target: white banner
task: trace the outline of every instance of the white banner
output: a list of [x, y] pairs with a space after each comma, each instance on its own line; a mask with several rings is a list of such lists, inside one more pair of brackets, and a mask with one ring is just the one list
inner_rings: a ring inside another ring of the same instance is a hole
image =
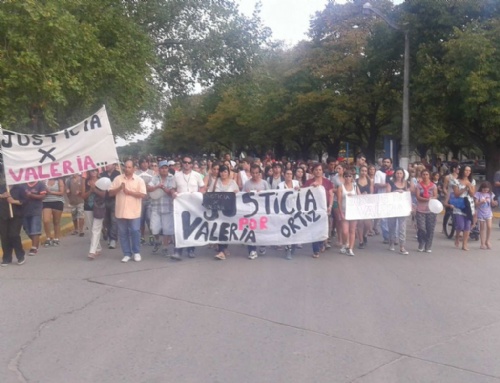
[[203, 198], [202, 193], [181, 193], [174, 200], [175, 241], [177, 247], [200, 246], [211, 243], [257, 245], [281, 245], [307, 243], [324, 240], [328, 238], [328, 219], [325, 189], [321, 186], [314, 188], [304, 188], [299, 191], [291, 190], [272, 190], [260, 192], [236, 193], [236, 208], [232, 210], [211, 210], [202, 206]]
[[371, 194], [351, 196], [347, 196], [346, 201], [346, 220], [376, 219], [394, 217], [403, 217], [411, 215], [411, 206], [412, 204], [410, 192], [390, 192], [392, 193]]
[[118, 162], [118, 157], [111, 129], [104, 105], [98, 112], [75, 126], [61, 131], [49, 134], [24, 134], [3, 130], [2, 148], [6, 179], [6, 183], [10, 185], [65, 176], [82, 172]]

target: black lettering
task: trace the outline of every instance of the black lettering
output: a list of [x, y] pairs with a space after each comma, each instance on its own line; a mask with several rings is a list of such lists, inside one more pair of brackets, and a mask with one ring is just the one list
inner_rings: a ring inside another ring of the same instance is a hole
[[242, 196], [242, 202], [246, 204], [252, 203], [254, 205], [255, 209], [252, 213], [249, 214], [244, 216], [246, 218], [251, 217], [257, 213], [259, 209], [259, 206], [257, 200], [252, 196], [256, 193], [251, 192], [249, 193], [244, 193]]
[[71, 136], [75, 136], [79, 134], [80, 132], [79, 130], [73, 129], [69, 131], [69, 132]]
[[[26, 135], [18, 135], [18, 144], [21, 146], [28, 146], [30, 144], [30, 140], [28, 136]], [[23, 136], [24, 138], [27, 141], [23, 141]]]
[[236, 234], [237, 228], [238, 230], [238, 225], [236, 223], [232, 223], [230, 227], [229, 237], [229, 241], [235, 240], [236, 242], [238, 239], [238, 238]]
[[316, 213], [318, 212], [314, 211], [312, 211], [308, 213], [308, 216], [312, 216], [312, 222], [317, 222], [321, 217], [322, 216]]
[[93, 115], [91, 119], [90, 127], [93, 131], [96, 128], [101, 128], [102, 126], [99, 117], [97, 115]]
[[38, 135], [33, 135], [32, 138], [33, 142], [32, 143], [33, 145], [38, 146], [43, 144], [43, 141], [42, 136]]
[[212, 229], [210, 233], [209, 240], [212, 241], [218, 241], [218, 237], [214, 235], [217, 229], [217, 225], [218, 226], [216, 222], [214, 222], [213, 225]]
[[288, 223], [290, 226], [290, 228], [294, 235], [295, 233], [296, 235], [296, 231], [301, 229], [301, 227], [296, 225], [294, 222], [294, 218], [292, 217], [288, 219]]
[[191, 216], [190, 212], [186, 211], [185, 211], [181, 213], [182, 224], [183, 238], [185, 239], [189, 238], [189, 237], [200, 224], [203, 220], [199, 217], [195, 218], [192, 224], [190, 222], [190, 216]]
[[288, 191], [284, 193], [281, 200], [281, 211], [285, 214], [294, 214], [295, 210], [296, 209], [292, 209], [290, 212], [287, 208], [287, 200], [289, 195], [295, 193], [292, 191]]
[[[305, 198], [305, 211], [309, 212], [309, 211], [313, 210], [317, 210], [317, 204], [311, 189], [307, 190]], [[312, 205], [312, 208], [309, 206]]]
[[264, 192], [266, 193], [261, 193], [260, 192], [259, 197], [264, 197], [265, 201], [265, 210], [267, 215], [269, 215], [271, 213], [270, 208], [270, 196], [276, 194], [273, 192]]
[[298, 212], [294, 215], [294, 219], [300, 219], [301, 223], [306, 227], [308, 226], [307, 220], [304, 218], [302, 212], [298, 211], [300, 212]]
[[212, 214], [210, 217], [208, 214], [209, 211], [205, 211], [203, 214], [204, 218], [208, 221], [212, 221], [219, 218], [219, 214], [217, 210], [211, 209]]
[[[222, 223], [220, 229], [219, 237], [219, 241], [224, 242], [228, 241], [228, 228], [231, 226], [227, 223]], [[236, 224], [234, 224], [235, 226], [236, 228]]]
[[12, 147], [13, 143], [12, 142], [12, 136], [15, 134], [7, 131], [3, 131], [3, 135], [6, 136], [7, 136], [7, 142], [4, 138], [2, 141], [2, 146], [6, 148], [8, 148]]
[[88, 130], [88, 122], [86, 119], [84, 122], [84, 128], [83, 128], [86, 133]]
[[281, 233], [284, 237], [289, 238], [291, 235], [291, 231], [289, 227], [285, 225], [284, 224], [281, 228]]
[[209, 225], [207, 221], [203, 222], [196, 234], [194, 238], [196, 240], [198, 240], [202, 235], [204, 238], [205, 243], [208, 239], [209, 233]]
[[46, 136], [51, 138], [51, 143], [55, 143], [56, 141], [57, 134], [55, 133], [51, 133], [53, 134], [46, 134]]
[[274, 210], [275, 214], [278, 214], [279, 212], [279, 198], [275, 198], [274, 203]]
[[250, 243], [254, 243], [256, 242], [255, 233], [253, 230], [250, 230], [248, 234], [244, 240], [245, 243], [252, 242]]

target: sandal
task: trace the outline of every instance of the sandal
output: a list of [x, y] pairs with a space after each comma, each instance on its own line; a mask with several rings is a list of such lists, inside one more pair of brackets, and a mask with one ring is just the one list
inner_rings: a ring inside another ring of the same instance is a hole
[[226, 258], [223, 252], [220, 252], [216, 254], [215, 257], [216, 259], [221, 260], [225, 260]]
[[315, 258], [319, 258], [319, 253], [313, 253], [312, 257]]

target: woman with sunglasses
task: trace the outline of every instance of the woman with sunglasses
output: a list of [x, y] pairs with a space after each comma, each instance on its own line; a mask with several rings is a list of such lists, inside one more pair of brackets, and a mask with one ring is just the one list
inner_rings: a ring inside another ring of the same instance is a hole
[[342, 246], [340, 252], [350, 256], [354, 256], [353, 250], [356, 238], [357, 220], [346, 220], [346, 208], [347, 198], [359, 194], [359, 190], [354, 180], [354, 174], [350, 170], [346, 170], [343, 175], [344, 183], [337, 188], [337, 195], [338, 209], [340, 221], [340, 225], [342, 232]]

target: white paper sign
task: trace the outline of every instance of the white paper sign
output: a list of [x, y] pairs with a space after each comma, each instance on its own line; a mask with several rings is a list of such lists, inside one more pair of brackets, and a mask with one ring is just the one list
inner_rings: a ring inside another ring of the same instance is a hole
[[10, 185], [65, 176], [82, 172], [118, 162], [118, 157], [111, 129], [104, 105], [98, 112], [75, 126], [61, 131], [49, 134], [24, 134], [3, 130], [3, 139], [1, 143], [5, 170], [6, 183]]
[[299, 191], [291, 190], [271, 190], [260, 192], [236, 193], [236, 207], [232, 212], [228, 211], [210, 210], [202, 206], [203, 197], [202, 193], [181, 193], [174, 200], [174, 215], [176, 247], [199, 246], [212, 243], [256, 245], [281, 245], [316, 242], [327, 239], [328, 235], [328, 219], [325, 189], [321, 186], [314, 188], [304, 188]]
[[393, 193], [370, 194], [351, 196], [346, 196], [346, 220], [353, 220], [374, 219], [396, 217], [403, 217], [411, 215], [411, 196], [410, 192], [391, 192]]

